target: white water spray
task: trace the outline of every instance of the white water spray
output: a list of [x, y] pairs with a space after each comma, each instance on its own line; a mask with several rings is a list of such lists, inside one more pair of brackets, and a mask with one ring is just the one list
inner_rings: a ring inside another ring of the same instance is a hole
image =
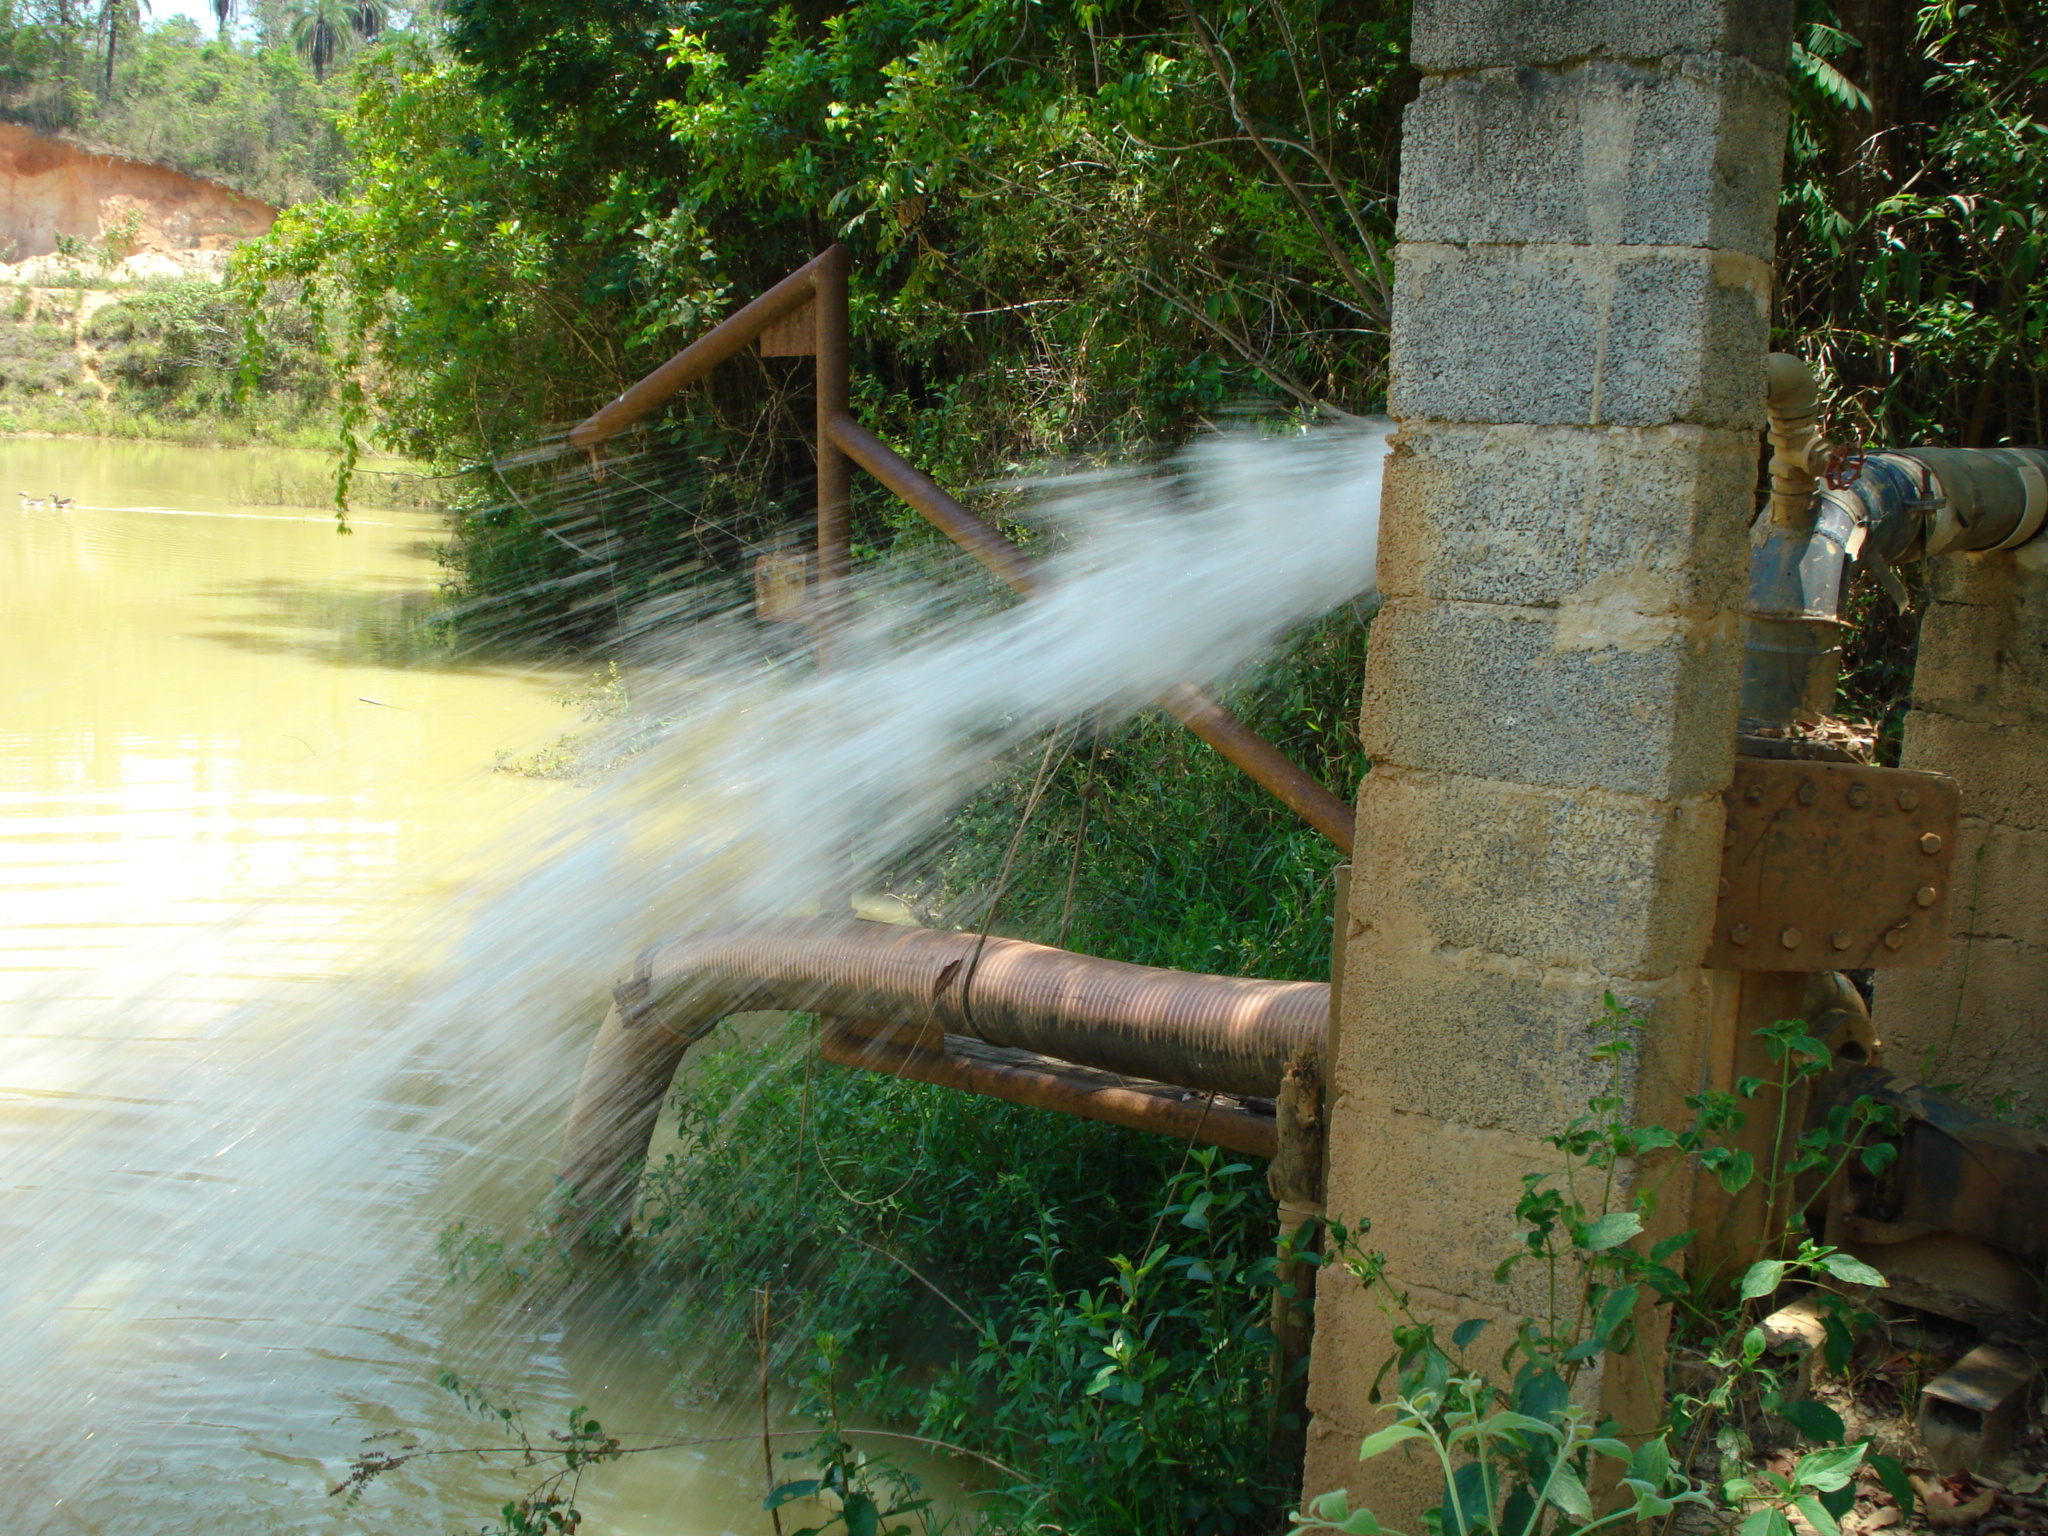
[[[1256, 659], [1297, 625], [1372, 588], [1383, 430], [1284, 439], [1218, 438], [1158, 474], [1125, 473], [1049, 485], [1038, 514], [1060, 533], [1044, 596], [1000, 611], [962, 614], [956, 600], [895, 589], [864, 595], [833, 671], [820, 676], [752, 654], [741, 623], [700, 615], [640, 627], [633, 753], [506, 853], [515, 873], [465, 891], [406, 954], [366, 957], [354, 978], [280, 1028], [275, 1011], [251, 1010], [219, 1026], [207, 1058], [173, 1084], [155, 1083], [146, 1166], [132, 1166], [134, 1142], [62, 1139], [8, 1170], [0, 1217], [13, 1257], [0, 1287], [0, 1462], [36, 1470], [0, 1492], [0, 1510], [17, 1529], [187, 1530], [189, 1499], [205, 1501], [208, 1529], [229, 1531], [339, 1519], [323, 1492], [395, 1395], [368, 1366], [343, 1391], [297, 1365], [348, 1338], [360, 1357], [428, 1380], [446, 1341], [430, 1307], [433, 1231], [483, 1184], [543, 1191], [600, 991], [652, 939], [696, 927], [788, 917], [844, 883], [848, 856], [874, 869], [929, 837], [1014, 748], [1065, 719], [1136, 711], [1177, 683], [1213, 683]], [[494, 1319], [502, 1361], [537, 1345]], [[254, 1414], [273, 1428], [262, 1436], [225, 1428]], [[239, 1318], [208, 1316], [231, 1296]]]

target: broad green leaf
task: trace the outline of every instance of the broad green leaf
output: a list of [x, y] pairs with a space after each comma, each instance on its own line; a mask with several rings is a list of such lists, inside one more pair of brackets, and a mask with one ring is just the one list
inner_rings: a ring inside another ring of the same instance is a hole
[[1878, 1270], [1846, 1253], [1834, 1252], [1824, 1256], [1819, 1262], [1828, 1272], [1844, 1282], [1873, 1287], [1886, 1287], [1889, 1282]]
[[1614, 1288], [1603, 1298], [1594, 1330], [1602, 1339], [1612, 1339], [1628, 1321], [1641, 1295], [1641, 1286], [1632, 1284]]
[[1797, 1487], [1819, 1491], [1831, 1491], [1842, 1487], [1851, 1479], [1862, 1462], [1866, 1449], [1863, 1444], [1829, 1448], [1809, 1453], [1801, 1459], [1794, 1471], [1792, 1481]]
[[1697, 1235], [1697, 1229], [1689, 1229], [1659, 1241], [1650, 1251], [1651, 1258], [1660, 1262], [1668, 1259], [1691, 1244]]
[[1462, 1350], [1468, 1347], [1486, 1327], [1489, 1319], [1469, 1319], [1460, 1323], [1453, 1332], [1452, 1341], [1455, 1348]]
[[1370, 1510], [1360, 1510], [1350, 1516], [1337, 1527], [1346, 1536], [1400, 1536], [1400, 1533], [1389, 1531], [1381, 1526]]
[[1790, 1524], [1783, 1512], [1775, 1507], [1766, 1507], [1751, 1512], [1743, 1521], [1739, 1529], [1739, 1536], [1792, 1536]]
[[1586, 1225], [1579, 1235], [1579, 1246], [1591, 1252], [1606, 1251], [1621, 1245], [1642, 1230], [1642, 1219], [1637, 1213], [1630, 1211], [1609, 1213]]
[[1473, 1532], [1491, 1530], [1498, 1489], [1492, 1467], [1486, 1463], [1471, 1460], [1457, 1468], [1447, 1488], [1442, 1523], [1444, 1536], [1472, 1536]]
[[1811, 1400], [1790, 1400], [1771, 1405], [1773, 1412], [1790, 1424], [1809, 1440], [1824, 1445], [1838, 1444], [1846, 1437], [1846, 1428], [1839, 1414], [1825, 1405]]
[[1740, 1298], [1745, 1301], [1756, 1299], [1770, 1294], [1778, 1288], [1787, 1267], [1786, 1261], [1774, 1260], [1763, 1260], [1752, 1265], [1743, 1277], [1739, 1292]]
[[1735, 1151], [1717, 1170], [1720, 1181], [1728, 1194], [1740, 1193], [1755, 1177], [1755, 1163], [1753, 1155], [1746, 1151]]
[[1810, 1495], [1797, 1498], [1794, 1502], [1797, 1509], [1820, 1536], [1840, 1536], [1839, 1527], [1835, 1517], [1814, 1497]]
[[1657, 1489], [1662, 1489], [1670, 1477], [1671, 1469], [1670, 1451], [1663, 1437], [1659, 1436], [1637, 1447], [1630, 1458], [1629, 1476], [1639, 1479]]
[[1558, 1465], [1553, 1468], [1545, 1494], [1546, 1500], [1571, 1517], [1585, 1521], [1593, 1516], [1590, 1498], [1584, 1485], [1569, 1466]]
[[1898, 1459], [1871, 1450], [1866, 1457], [1867, 1462], [1877, 1474], [1882, 1484], [1895, 1500], [1906, 1518], [1911, 1519], [1917, 1508], [1916, 1492], [1903, 1464]]
[[779, 1484], [762, 1504], [763, 1510], [774, 1510], [789, 1502], [815, 1494], [821, 1485], [816, 1478]]
[[1492, 1434], [1511, 1430], [1542, 1435], [1554, 1441], [1562, 1439], [1563, 1430], [1556, 1424], [1511, 1411], [1503, 1411], [1488, 1417], [1480, 1427], [1485, 1433]]
[[880, 1519], [879, 1510], [870, 1496], [857, 1490], [845, 1493], [841, 1516], [849, 1536], [877, 1536]]
[[1348, 1490], [1339, 1489], [1314, 1498], [1310, 1504], [1310, 1514], [1317, 1520], [1340, 1522], [1349, 1517]]
[[1409, 1440], [1427, 1437], [1426, 1431], [1412, 1424], [1395, 1424], [1382, 1429], [1366, 1437], [1360, 1447], [1359, 1460], [1366, 1460], [1380, 1455]]

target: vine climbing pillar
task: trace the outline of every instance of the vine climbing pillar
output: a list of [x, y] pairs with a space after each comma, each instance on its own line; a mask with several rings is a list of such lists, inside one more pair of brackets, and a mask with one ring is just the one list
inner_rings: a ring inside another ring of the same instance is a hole
[[[1330, 1070], [1328, 1207], [1334, 1220], [1361, 1222], [1422, 1321], [1491, 1320], [1484, 1354], [1496, 1362], [1517, 1320], [1546, 1306], [1534, 1271], [1496, 1285], [1493, 1270], [1514, 1249], [1524, 1176], [1558, 1165], [1546, 1142], [1608, 1085], [1589, 1054], [1607, 993], [1647, 1024], [1622, 1088], [1631, 1119], [1674, 1120], [1733, 1016], [1728, 981], [1700, 968], [1715, 901], [1733, 748], [1748, 521], [1754, 505], [1790, 29], [1790, 0], [1417, 0], [1412, 51], [1424, 81], [1404, 124], [1390, 408], [1400, 424], [1386, 472], [1379, 563], [1385, 605], [1374, 626], [1361, 729], [1374, 765], [1360, 793], [1342, 1008]], [[1335, 1269], [1320, 1281], [1310, 1391], [1309, 1493], [1344, 1487], [1388, 1523], [1409, 1530], [1442, 1490], [1432, 1467], [1399, 1451], [1360, 1464], [1359, 1441], [1387, 1420], [1373, 1402], [1376, 1376], [1393, 1350], [1390, 1319], [1354, 1279]], [[1582, 1387], [1625, 1423], [1655, 1416], [1655, 1345]]]

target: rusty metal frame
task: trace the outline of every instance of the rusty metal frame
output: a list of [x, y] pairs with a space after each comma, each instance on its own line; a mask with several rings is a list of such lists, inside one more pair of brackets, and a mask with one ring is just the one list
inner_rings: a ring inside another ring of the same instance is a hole
[[1268, 1158], [1275, 1156], [1279, 1135], [1270, 1104], [1195, 1092], [1164, 1083], [1127, 1077], [1026, 1051], [996, 1047], [963, 1035], [849, 1019], [824, 1021], [818, 1045], [820, 1059], [843, 1067], [868, 1070]]
[[[1012, 589], [1028, 597], [1042, 588], [1044, 577], [1036, 562], [855, 420], [851, 413], [847, 281], [850, 253], [836, 244], [719, 324], [574, 428], [568, 442], [591, 455], [594, 468], [601, 474], [603, 445], [747, 345], [772, 331], [777, 355], [794, 355], [801, 345], [790, 322], [810, 309], [817, 366], [816, 421], [818, 558], [813, 632], [822, 661], [845, 617], [846, 585], [850, 572], [850, 464], [858, 464]], [[1353, 848], [1354, 819], [1351, 807], [1198, 687], [1178, 684], [1158, 701], [1161, 707], [1349, 856]]]

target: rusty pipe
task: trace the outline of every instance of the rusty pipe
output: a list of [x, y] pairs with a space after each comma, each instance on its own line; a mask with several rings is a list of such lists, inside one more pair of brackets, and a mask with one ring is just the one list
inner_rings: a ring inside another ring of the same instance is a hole
[[828, 1026], [820, 1035], [819, 1058], [836, 1065], [886, 1074], [1268, 1158], [1274, 1156], [1277, 1144], [1274, 1117], [1234, 1102], [1075, 1065], [1031, 1053], [991, 1047], [962, 1036], [850, 1021]]
[[1830, 445], [1820, 436], [1819, 420], [1821, 412], [1817, 380], [1805, 361], [1791, 354], [1770, 353], [1766, 362], [1768, 437], [1774, 452], [1770, 464], [1772, 522], [1786, 528], [1805, 528], [1811, 521], [1812, 500]]
[[[818, 304], [817, 359], [818, 526], [819, 554], [816, 630], [822, 658], [842, 617], [848, 562], [848, 459], [855, 461], [1015, 591], [1028, 596], [1042, 589], [1044, 578], [1036, 562], [853, 418], [850, 412], [846, 282], [850, 257], [843, 246], [832, 246], [571, 430], [571, 445], [594, 450], [758, 336], [765, 328], [814, 299]], [[1160, 706], [1349, 855], [1353, 848], [1353, 809], [1197, 687], [1180, 684]]]
[[1045, 580], [1035, 562], [984, 520], [974, 514], [843, 410], [828, 420], [830, 437], [856, 462], [1012, 589], [1027, 597], [1042, 589]]
[[1024, 941], [855, 921], [814, 921], [716, 931], [658, 946], [616, 995], [578, 1084], [559, 1170], [557, 1229], [584, 1232], [623, 1226], [638, 1169], [669, 1083], [689, 1046], [731, 1013], [768, 1009], [801, 1010], [963, 1036], [1111, 1073], [1234, 1095], [1272, 1097], [1288, 1062], [1304, 1047], [1319, 1048], [1328, 1030], [1329, 986], [1322, 983], [1264, 981], [1178, 972], [1093, 958]]
[[845, 454], [834, 440], [829, 425], [847, 412], [850, 387], [850, 355], [848, 289], [849, 254], [837, 244], [817, 258], [814, 288], [817, 310], [815, 387], [817, 560], [815, 638], [820, 667], [829, 666], [835, 635], [844, 622], [850, 571], [850, 467]]
[[1189, 685], [1177, 685], [1159, 700], [1160, 706], [1339, 848], [1348, 857], [1354, 850], [1355, 810], [1233, 715], [1204, 691]]
[[757, 338], [762, 331], [811, 300], [819, 273], [836, 262], [842, 275], [848, 258], [844, 246], [834, 245], [730, 316], [576, 426], [569, 434], [569, 442], [578, 449], [592, 449], [624, 430]]
[[1106, 960], [1019, 940], [860, 921], [827, 920], [721, 930], [670, 942], [653, 950], [636, 1015], [689, 1039], [704, 1019], [752, 1009], [793, 1009], [945, 1031], [1112, 1072], [1225, 1093], [1272, 1097], [1294, 1052], [1321, 1043], [1327, 1025], [1328, 985], [1194, 974]]

